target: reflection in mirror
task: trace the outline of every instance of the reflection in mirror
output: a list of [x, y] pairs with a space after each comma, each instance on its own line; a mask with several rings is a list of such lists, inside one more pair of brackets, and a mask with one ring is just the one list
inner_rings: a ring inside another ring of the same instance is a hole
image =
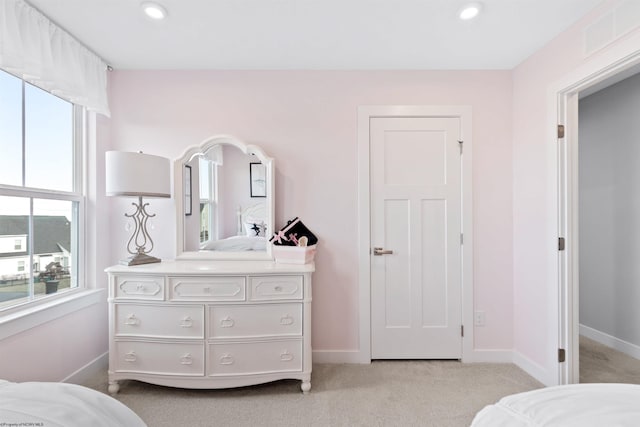
[[199, 146], [189, 149], [182, 158], [176, 161], [176, 199], [178, 206], [178, 257], [182, 259], [188, 258], [243, 259], [270, 259], [270, 246], [267, 241], [272, 232], [273, 204], [273, 160], [265, 155], [259, 147], [247, 145], [231, 136], [211, 137]]

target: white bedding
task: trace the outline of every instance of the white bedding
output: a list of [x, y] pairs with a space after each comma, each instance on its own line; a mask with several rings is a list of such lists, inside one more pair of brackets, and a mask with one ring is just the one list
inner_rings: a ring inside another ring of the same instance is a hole
[[550, 427], [554, 426], [571, 427], [640, 427], [640, 385], [628, 384], [576, 384], [550, 387], [504, 397], [500, 401], [481, 410], [473, 420], [471, 427], [526, 427], [541, 426]]
[[0, 380], [0, 425], [59, 427], [91, 426], [96, 427], [146, 427], [145, 423], [132, 411], [122, 403], [100, 392], [77, 385], [64, 383], [36, 382], [15, 383]]
[[205, 243], [201, 246], [200, 250], [234, 251], [266, 251], [266, 238], [257, 236], [233, 236], [228, 238]]

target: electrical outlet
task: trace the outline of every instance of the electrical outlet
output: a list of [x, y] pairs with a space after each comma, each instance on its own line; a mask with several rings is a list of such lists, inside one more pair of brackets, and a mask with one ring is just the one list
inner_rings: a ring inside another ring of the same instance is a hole
[[485, 312], [483, 311], [475, 311], [474, 316], [474, 325], [477, 326], [485, 326]]

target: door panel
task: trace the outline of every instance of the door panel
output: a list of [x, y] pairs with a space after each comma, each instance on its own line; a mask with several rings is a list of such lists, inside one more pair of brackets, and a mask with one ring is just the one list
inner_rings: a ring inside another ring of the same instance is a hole
[[372, 254], [371, 271], [372, 358], [437, 358], [460, 359], [462, 341], [460, 332], [461, 318], [461, 161], [459, 148], [460, 118], [372, 118], [370, 124], [371, 182], [371, 244], [394, 253], [378, 256]]

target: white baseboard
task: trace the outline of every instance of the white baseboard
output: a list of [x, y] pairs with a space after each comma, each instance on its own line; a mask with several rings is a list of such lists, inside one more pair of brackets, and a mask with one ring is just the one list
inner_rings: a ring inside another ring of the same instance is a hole
[[370, 363], [370, 360], [363, 360], [362, 357], [361, 352], [357, 350], [313, 350], [313, 363], [319, 363], [338, 364], [342, 363], [361, 364], [366, 364]]
[[[313, 350], [313, 363], [334, 363], [369, 364], [371, 359], [364, 359], [362, 353], [357, 350]], [[466, 356], [462, 359], [464, 363], [513, 363], [513, 350], [474, 350], [471, 355]]]
[[613, 336], [597, 330], [582, 324], [579, 324], [579, 333], [584, 336], [608, 347], [610, 347], [637, 359], [640, 359], [640, 346], [628, 342]]
[[475, 349], [469, 354], [464, 355], [462, 361], [465, 363], [513, 363], [513, 350], [487, 350]]
[[108, 370], [108, 352], [106, 352], [99, 356], [61, 381], [61, 382], [77, 384], [83, 385], [96, 376], [99, 372]]
[[528, 374], [546, 386], [558, 385], [558, 379], [552, 377], [547, 370], [545, 370], [542, 366], [516, 351], [513, 351], [513, 363], [517, 366], [522, 369]]

